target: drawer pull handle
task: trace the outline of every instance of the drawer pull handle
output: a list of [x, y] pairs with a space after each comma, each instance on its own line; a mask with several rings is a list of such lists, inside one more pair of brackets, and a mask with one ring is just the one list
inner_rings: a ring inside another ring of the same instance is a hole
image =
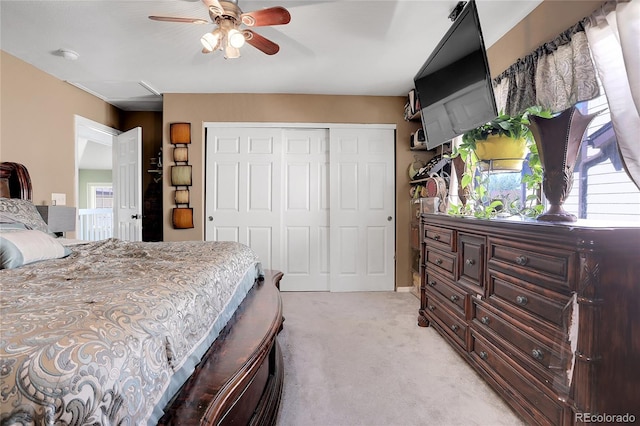
[[436, 307], [433, 305], [429, 305], [428, 308], [430, 311], [435, 311]]
[[485, 360], [489, 357], [488, 356], [487, 352], [483, 351], [482, 350], [479, 354], [480, 358], [484, 360]]
[[435, 241], [439, 241], [441, 237], [441, 236], [437, 234], [433, 236], [433, 238]]
[[481, 318], [481, 322], [486, 325], [490, 324], [490, 318], [488, 316], [484, 316]]
[[525, 256], [517, 256], [515, 260], [517, 264], [523, 266], [527, 264], [528, 262], [528, 258]]
[[454, 324], [455, 325], [451, 325], [450, 327], [452, 331], [456, 332], [459, 328], [459, 326]]
[[516, 297], [516, 303], [522, 306], [526, 305], [528, 302], [528, 300], [526, 296], [522, 296], [520, 295]]
[[442, 265], [443, 262], [442, 259], [439, 258], [435, 260], [435, 263], [438, 265]]
[[532, 356], [537, 360], [542, 361], [544, 357], [544, 353], [541, 349], [537, 349], [537, 348], [532, 350]]
[[459, 298], [460, 297], [456, 295], [452, 295], [451, 294], [450, 299], [452, 302], [456, 302]]
[[432, 280], [431, 280], [428, 282], [429, 286], [434, 287], [435, 287], [436, 283], [437, 285], [436, 281]]
[[468, 259], [464, 262], [468, 265], [470, 265], [470, 266], [475, 264], [475, 260], [473, 259]]

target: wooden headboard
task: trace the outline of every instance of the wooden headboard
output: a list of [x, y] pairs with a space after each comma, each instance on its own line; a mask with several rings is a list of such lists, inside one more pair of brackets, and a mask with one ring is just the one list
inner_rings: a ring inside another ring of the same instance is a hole
[[0, 165], [0, 196], [7, 198], [17, 198], [31, 200], [32, 198], [32, 186], [29, 173], [25, 166], [19, 163], [9, 162], [2, 162]]

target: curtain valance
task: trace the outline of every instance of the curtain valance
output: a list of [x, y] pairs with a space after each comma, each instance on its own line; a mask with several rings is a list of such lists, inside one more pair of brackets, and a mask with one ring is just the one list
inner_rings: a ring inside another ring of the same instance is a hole
[[531, 53], [517, 61], [493, 81], [498, 109], [514, 116], [532, 105], [540, 105], [555, 112], [561, 111], [581, 101], [591, 99], [599, 95], [596, 71], [591, 57], [583, 23], [579, 22], [556, 37], [540, 46]]

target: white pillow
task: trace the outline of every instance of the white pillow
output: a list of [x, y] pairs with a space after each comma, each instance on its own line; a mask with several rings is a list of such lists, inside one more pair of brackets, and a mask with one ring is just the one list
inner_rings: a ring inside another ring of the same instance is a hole
[[65, 247], [49, 235], [43, 232], [34, 230], [13, 230], [0, 233], [0, 269], [11, 269], [42, 260], [55, 259], [65, 257], [71, 253], [70, 249]]

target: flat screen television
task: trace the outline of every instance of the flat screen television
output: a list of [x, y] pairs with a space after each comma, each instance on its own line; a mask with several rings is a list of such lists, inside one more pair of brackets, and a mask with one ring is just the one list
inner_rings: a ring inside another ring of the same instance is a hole
[[450, 28], [414, 78], [414, 83], [421, 110], [421, 118], [425, 136], [427, 149], [433, 149], [466, 132], [494, 119], [498, 114], [491, 80], [491, 76], [475, 1], [471, 0], [464, 7]]

